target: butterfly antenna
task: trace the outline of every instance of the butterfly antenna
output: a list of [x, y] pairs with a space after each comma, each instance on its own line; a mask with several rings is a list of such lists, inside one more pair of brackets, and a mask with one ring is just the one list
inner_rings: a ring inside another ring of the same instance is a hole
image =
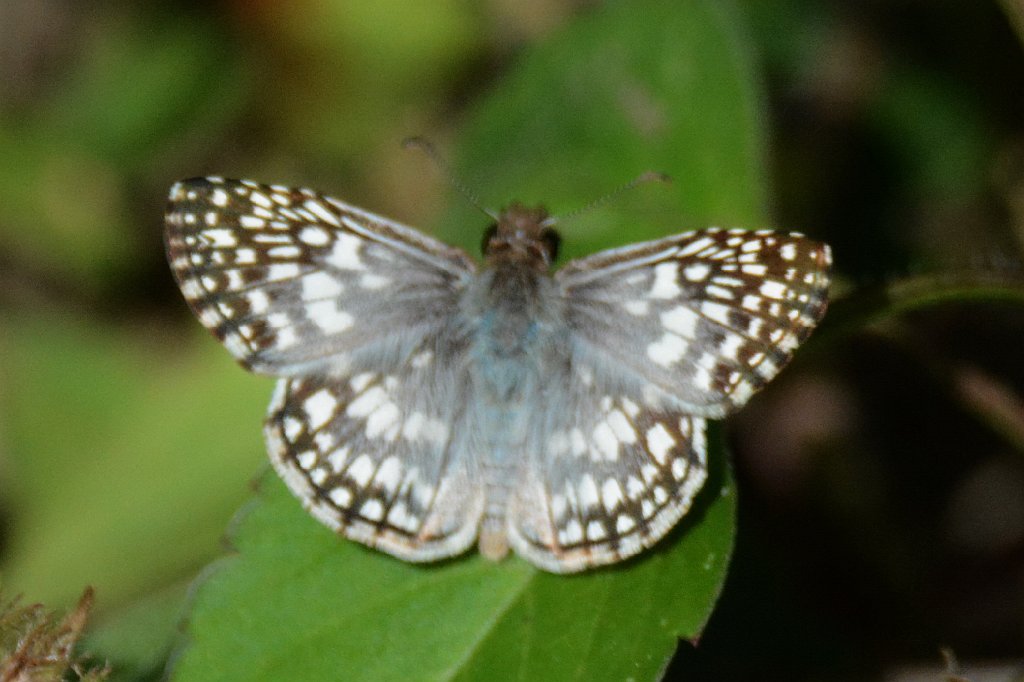
[[659, 182], [668, 183], [672, 181], [671, 177], [664, 173], [653, 171], [647, 171], [628, 182], [591, 202], [564, 215], [549, 219], [551, 223], [564, 221], [578, 216], [606, 204], [626, 192], [640, 185], [650, 182]]
[[450, 166], [442, 157], [431, 142], [422, 137], [415, 136], [404, 139], [401, 146], [405, 149], [416, 149], [425, 153], [437, 169], [442, 173], [449, 183], [453, 187], [472, 205], [487, 216], [496, 221], [498, 217], [494, 212], [483, 207], [476, 197], [454, 172]]

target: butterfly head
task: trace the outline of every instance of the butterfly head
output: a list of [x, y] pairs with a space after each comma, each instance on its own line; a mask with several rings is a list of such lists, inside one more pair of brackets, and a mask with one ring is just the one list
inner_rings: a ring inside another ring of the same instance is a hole
[[560, 236], [553, 228], [554, 221], [543, 207], [527, 207], [514, 202], [504, 209], [499, 215], [496, 223], [492, 224], [486, 232], [483, 241], [483, 254], [489, 263], [499, 260], [520, 262], [546, 272], [557, 258], [560, 240]]

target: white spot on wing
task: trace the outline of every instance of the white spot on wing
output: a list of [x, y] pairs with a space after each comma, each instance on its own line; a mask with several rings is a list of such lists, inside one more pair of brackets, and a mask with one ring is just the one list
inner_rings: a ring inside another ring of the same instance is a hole
[[647, 445], [650, 453], [660, 465], [664, 465], [668, 452], [677, 444], [663, 424], [658, 423], [649, 429], [646, 434]]
[[375, 498], [370, 498], [364, 502], [359, 511], [360, 515], [371, 521], [380, 521], [383, 517], [384, 508], [380, 501]]
[[709, 246], [713, 245], [715, 243], [713, 239], [705, 236], [697, 239], [693, 241], [681, 248], [677, 255], [683, 257], [692, 255], [697, 253]]
[[762, 283], [759, 292], [764, 296], [768, 298], [780, 300], [785, 299], [787, 290], [787, 287], [783, 284], [779, 282], [769, 280]]
[[375, 482], [392, 494], [397, 488], [401, 481], [402, 469], [400, 461], [396, 456], [390, 456], [383, 461], [380, 466], [375, 477]]
[[274, 263], [267, 267], [266, 276], [266, 281], [277, 281], [289, 279], [296, 277], [301, 273], [301, 269], [299, 265], [295, 263]]
[[373, 273], [366, 273], [360, 278], [359, 283], [361, 287], [368, 289], [379, 289], [385, 287], [392, 282], [389, 278]]
[[243, 215], [239, 217], [239, 225], [244, 228], [249, 229], [261, 229], [266, 226], [266, 222], [264, 219], [251, 215]]
[[573, 518], [567, 523], [563, 532], [559, 534], [559, 538], [562, 544], [567, 545], [579, 544], [583, 539], [583, 530], [582, 526], [577, 519]]
[[337, 487], [332, 489], [328, 495], [332, 502], [337, 506], [341, 508], [346, 508], [352, 503], [352, 494], [349, 489], [342, 487]]
[[360, 252], [363, 242], [357, 237], [347, 234], [339, 234], [332, 250], [326, 258], [326, 262], [335, 267], [340, 269], [351, 270], [363, 270], [365, 267], [360, 258]]
[[259, 290], [254, 290], [247, 293], [246, 300], [252, 314], [257, 315], [265, 313], [269, 307], [269, 298], [266, 292]]
[[362, 393], [375, 377], [375, 374], [371, 372], [364, 372], [354, 376], [350, 381], [349, 384], [353, 391], [357, 393]]
[[340, 223], [336, 215], [327, 210], [323, 205], [316, 201], [310, 200], [305, 202], [304, 206], [307, 209], [317, 217], [326, 222], [332, 225], [340, 227]]
[[705, 289], [706, 293], [717, 298], [728, 300], [732, 300], [734, 297], [734, 291], [728, 288], [712, 284], [707, 286]]
[[210, 241], [210, 245], [215, 248], [233, 248], [237, 246], [238, 242], [236, 234], [231, 229], [220, 228], [204, 230], [201, 234], [204, 238]]
[[347, 446], [335, 450], [330, 453], [327, 458], [328, 462], [334, 473], [340, 473], [348, 457], [349, 449]]
[[612, 410], [608, 416], [607, 421], [619, 442], [624, 443], [636, 443], [636, 433], [631, 424], [624, 413], [618, 410]]
[[688, 466], [687, 461], [682, 457], [678, 457], [672, 461], [671, 471], [673, 476], [676, 480], [681, 480], [686, 474]]
[[646, 491], [646, 487], [639, 479], [632, 475], [630, 475], [627, 479], [626, 483], [627, 493], [630, 500], [636, 500]]
[[412, 412], [406, 419], [402, 429], [402, 434], [405, 439], [410, 441], [414, 441], [418, 439], [427, 421], [425, 415], [419, 412]]
[[292, 245], [285, 245], [268, 249], [267, 253], [270, 257], [287, 259], [290, 258], [295, 258], [301, 255], [302, 251], [299, 247]]
[[351, 327], [354, 322], [353, 316], [346, 312], [338, 309], [336, 301], [330, 300], [319, 300], [307, 304], [307, 315], [316, 325], [326, 332], [335, 333], [342, 331]]
[[656, 265], [654, 269], [654, 274], [655, 280], [648, 294], [649, 297], [659, 299], [670, 299], [679, 296], [682, 292], [677, 282], [677, 278], [678, 268], [675, 262], [667, 262]]
[[707, 278], [711, 271], [710, 266], [705, 263], [698, 262], [687, 266], [683, 270], [683, 274], [686, 279], [693, 282], [697, 282], [702, 281]]
[[315, 226], [307, 226], [300, 231], [298, 237], [304, 243], [310, 246], [323, 246], [330, 242], [330, 234], [325, 230]]
[[317, 463], [317, 455], [312, 449], [296, 454], [296, 462], [301, 469], [307, 471], [311, 469]]
[[393, 505], [388, 513], [387, 520], [390, 524], [398, 528], [411, 532], [416, 531], [418, 519], [410, 514], [409, 515], [408, 509], [402, 500], [398, 500]]
[[314, 430], [318, 430], [331, 419], [337, 406], [337, 399], [326, 389], [321, 389], [312, 395], [303, 402], [303, 407], [307, 415], [309, 425]]
[[643, 316], [648, 314], [650, 305], [648, 301], [638, 300], [629, 300], [622, 303], [624, 309], [631, 314], [638, 316]]
[[335, 298], [342, 293], [343, 287], [337, 278], [326, 272], [321, 271], [307, 275], [302, 278], [302, 299], [305, 301], [312, 301], [331, 298]]
[[648, 345], [647, 350], [647, 354], [650, 359], [657, 364], [664, 367], [670, 366], [677, 362], [685, 356], [688, 346], [687, 342], [678, 335], [670, 333], [666, 333], [658, 340]]
[[261, 192], [253, 191], [250, 195], [250, 200], [255, 204], [264, 208], [269, 208], [273, 205], [266, 195]]
[[[363, 392], [358, 398], [349, 403], [345, 413], [349, 416], [358, 417], [367, 417], [387, 401], [387, 395], [383, 388], [379, 386], [375, 386]], [[361, 376], [354, 378], [351, 385], [355, 386], [356, 382]]]
[[607, 421], [601, 421], [593, 431], [594, 444], [597, 452], [604, 456], [608, 460], [614, 461], [618, 456], [619, 441], [616, 436], [612, 428]]
[[593, 478], [590, 474], [584, 474], [581, 479], [578, 488], [578, 493], [580, 505], [583, 510], [587, 510], [596, 506], [600, 503], [600, 498], [598, 489]]
[[743, 347], [744, 343], [743, 337], [737, 334], [730, 334], [726, 335], [720, 346], [719, 350], [721, 355], [729, 359], [734, 361], [738, 359], [738, 350]]
[[606, 511], [610, 514], [623, 502], [622, 488], [617, 480], [613, 478], [607, 478], [603, 484], [601, 489], [602, 495], [602, 501]]
[[700, 312], [708, 318], [725, 326], [729, 326], [729, 321], [728, 317], [730, 310], [729, 306], [714, 302], [705, 301], [701, 303]]
[[370, 480], [374, 472], [374, 467], [373, 462], [369, 456], [365, 454], [360, 454], [353, 462], [347, 471], [348, 475], [356, 484], [362, 488], [366, 487]]
[[397, 434], [397, 423], [400, 416], [400, 411], [398, 407], [395, 403], [388, 401], [382, 405], [369, 416], [366, 423], [366, 436], [371, 438], [382, 437], [388, 440], [393, 439]]
[[696, 331], [699, 320], [699, 315], [689, 308], [681, 305], [661, 314], [661, 321], [665, 328], [674, 333], [688, 339], [694, 339], [696, 335]]

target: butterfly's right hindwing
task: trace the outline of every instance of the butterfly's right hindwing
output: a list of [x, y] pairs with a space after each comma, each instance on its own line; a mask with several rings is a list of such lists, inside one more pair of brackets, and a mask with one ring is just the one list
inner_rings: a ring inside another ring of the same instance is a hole
[[358, 353], [400, 357], [409, 350], [403, 342], [432, 333], [457, 307], [458, 295], [474, 271], [472, 263], [464, 253], [410, 229], [309, 190], [214, 178], [187, 180], [172, 187], [166, 217], [166, 246], [172, 269], [185, 297], [199, 318], [242, 364], [255, 371], [278, 376], [296, 376], [344, 366]]
[[265, 427], [272, 463], [292, 491], [318, 520], [345, 536], [410, 561], [430, 561], [461, 553], [474, 542], [484, 506], [485, 489], [480, 483], [479, 454], [469, 451], [463, 415], [468, 401], [464, 359], [466, 340], [457, 329], [427, 336], [406, 359], [393, 365], [341, 375], [316, 375], [279, 381]]

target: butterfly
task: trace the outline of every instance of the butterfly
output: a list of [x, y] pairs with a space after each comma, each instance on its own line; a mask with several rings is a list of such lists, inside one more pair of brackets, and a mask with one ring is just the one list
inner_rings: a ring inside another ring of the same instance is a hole
[[193, 312], [247, 370], [278, 377], [264, 429], [272, 464], [289, 488], [316, 519], [344, 536], [405, 560], [425, 563], [461, 554], [477, 543], [483, 556], [497, 561], [511, 550], [541, 569], [564, 574], [620, 561], [658, 542], [686, 512], [707, 477], [706, 421], [734, 412], [779, 371], [825, 313], [831, 258], [829, 247], [798, 234], [713, 228], [600, 252], [554, 269], [560, 239], [545, 209], [512, 204], [498, 215], [483, 239], [483, 262], [406, 226], [308, 189], [210, 177], [179, 182], [170, 190], [165, 237], [170, 267]]

